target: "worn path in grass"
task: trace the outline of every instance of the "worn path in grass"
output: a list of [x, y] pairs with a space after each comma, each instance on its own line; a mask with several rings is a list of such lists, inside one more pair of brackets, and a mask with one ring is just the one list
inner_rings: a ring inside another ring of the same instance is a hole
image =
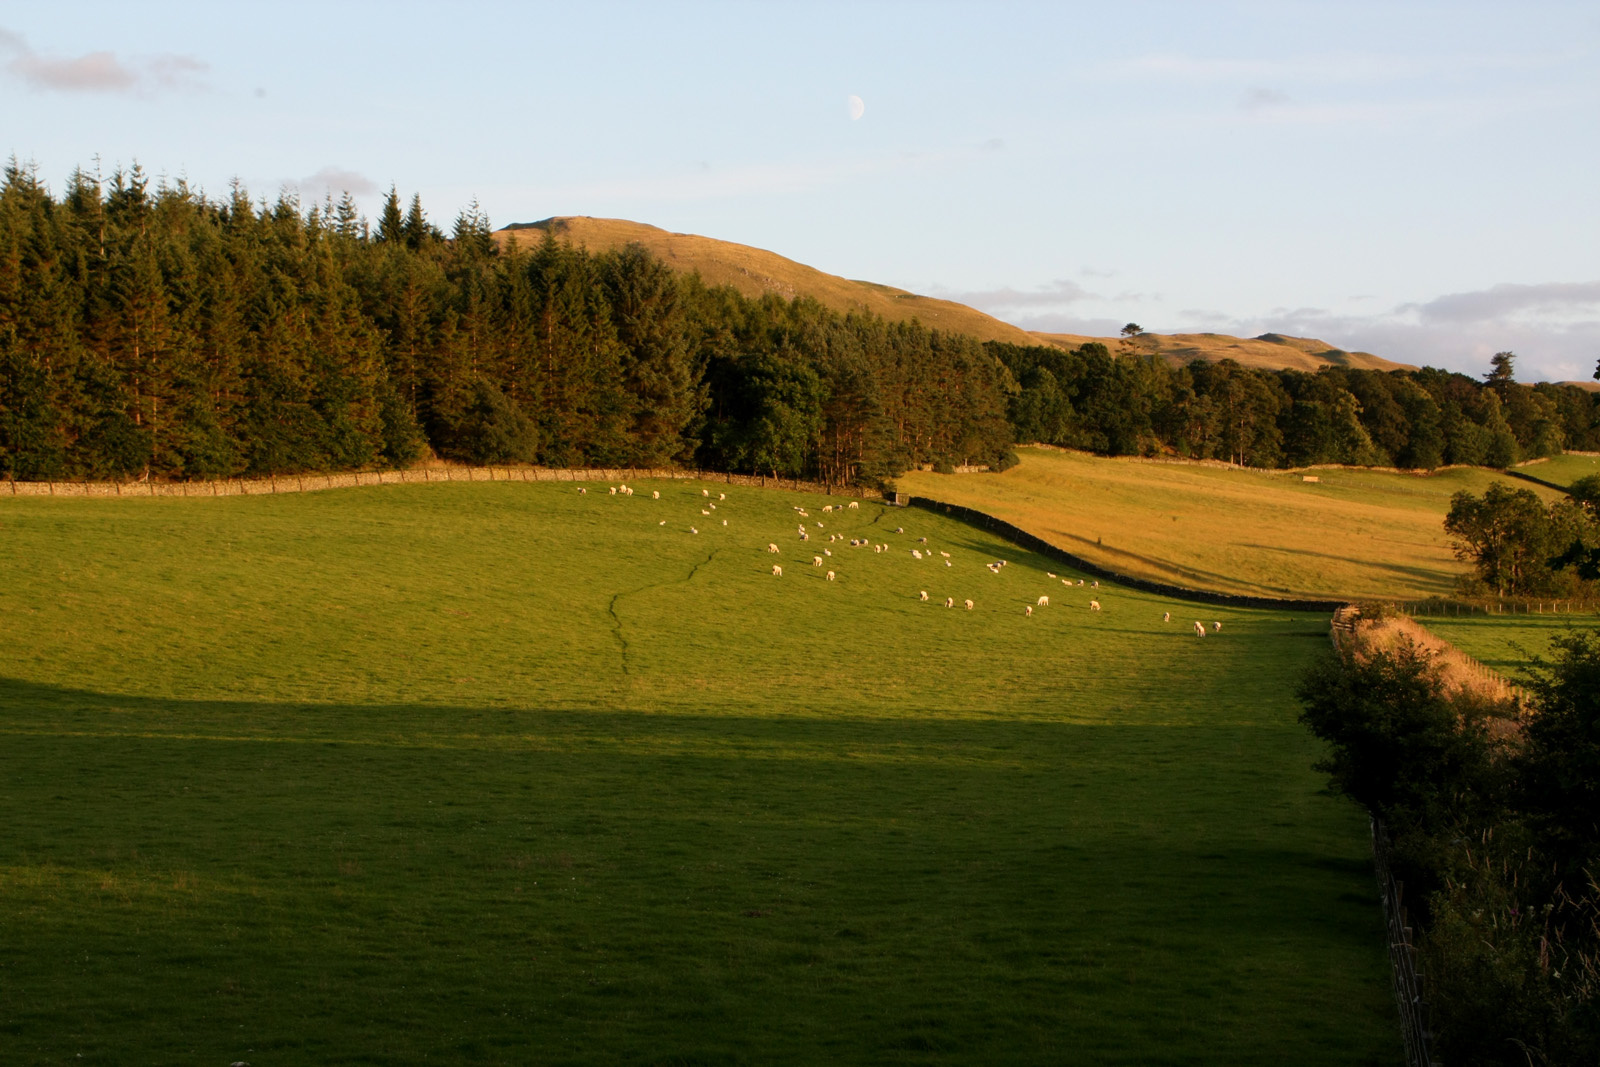
[[912, 471], [897, 481], [899, 491], [972, 507], [1004, 519], [1072, 553], [1118, 573], [1215, 591], [1281, 597], [1416, 598], [1452, 593], [1463, 565], [1453, 557], [1442, 527], [1452, 493], [1462, 489], [1478, 493], [1498, 480], [1554, 500], [1557, 492], [1481, 468], [1457, 468], [1427, 476], [1364, 470], [1318, 470], [1316, 483], [1303, 482], [1299, 474], [1095, 456], [1052, 449], [1023, 448], [1020, 465], [1000, 474], [942, 475]]
[[[1044, 563], [957, 522], [877, 505], [823, 516], [824, 498], [741, 489], [719, 504], [680, 482], [623, 498], [547, 485], [431, 485], [222, 500], [0, 500], [0, 1058], [17, 1063], [823, 1062], [1397, 1063], [1398, 1051], [1362, 817], [1310, 771], [1317, 745], [1294, 720], [1292, 678], [1327, 643], [1325, 618], [1204, 608], [1224, 631], [1195, 640], [1192, 607], [1113, 588], [1065, 587]], [[883, 555], [826, 541], [829, 532], [891, 545]], [[808, 562], [827, 547], [834, 583]], [[796, 537], [803, 501], [812, 539]]]

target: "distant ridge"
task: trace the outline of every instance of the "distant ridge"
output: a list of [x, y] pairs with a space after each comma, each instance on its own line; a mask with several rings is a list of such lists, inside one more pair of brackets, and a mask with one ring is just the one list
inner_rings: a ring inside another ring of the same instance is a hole
[[493, 234], [502, 245], [517, 239], [525, 249], [546, 233], [598, 253], [637, 242], [675, 270], [698, 273], [708, 285], [730, 285], [748, 298], [774, 293], [787, 300], [804, 294], [837, 311], [865, 310], [892, 322], [916, 319], [931, 328], [1017, 345], [1047, 345], [1071, 349], [1087, 342], [1101, 342], [1114, 352], [1131, 350], [1157, 355], [1176, 365], [1200, 358], [1217, 361], [1228, 357], [1250, 367], [1312, 371], [1327, 365], [1382, 370], [1415, 369], [1368, 353], [1344, 351], [1319, 340], [1266, 334], [1252, 340], [1211, 333], [1161, 335], [1144, 334], [1129, 343], [1116, 338], [1027, 331], [962, 303], [920, 295], [879, 283], [841, 278], [759, 248], [697, 235], [676, 233], [633, 221], [582, 216], [554, 217], [530, 223], [513, 223]]

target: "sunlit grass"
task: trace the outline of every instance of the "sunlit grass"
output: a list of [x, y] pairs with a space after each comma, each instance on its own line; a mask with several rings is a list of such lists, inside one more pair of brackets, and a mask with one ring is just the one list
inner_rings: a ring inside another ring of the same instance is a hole
[[1007, 520], [1068, 551], [1114, 571], [1194, 588], [1279, 597], [1415, 599], [1452, 593], [1464, 566], [1453, 556], [1442, 525], [1454, 491], [1480, 492], [1498, 480], [1554, 500], [1555, 492], [1479, 468], [1457, 468], [1427, 476], [1355, 469], [1315, 471], [1316, 483], [1305, 482], [1299, 474], [1101, 457], [1052, 449], [1025, 448], [1019, 466], [1000, 474], [941, 475], [914, 471], [898, 480], [900, 491], [969, 506]]
[[[1205, 609], [1087, 582], [967, 527], [926, 513], [871, 505], [825, 516], [826, 498], [666, 483], [625, 498], [549, 485], [457, 484], [219, 500], [0, 500], [0, 1040], [7, 1062], [803, 1062], [1388, 1063], [1398, 1059], [1362, 819], [1323, 792], [1289, 693], [1298, 668], [1327, 645], [1323, 617]], [[891, 546], [885, 554], [826, 540], [829, 532]], [[797, 540], [795, 504], [808, 506], [811, 541]], [[1223, 632], [1195, 640], [1192, 620], [1222, 621]]]

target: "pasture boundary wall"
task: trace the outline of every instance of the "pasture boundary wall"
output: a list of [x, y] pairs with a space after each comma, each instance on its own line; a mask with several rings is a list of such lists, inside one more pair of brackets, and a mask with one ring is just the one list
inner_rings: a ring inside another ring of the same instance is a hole
[[207, 497], [279, 494], [386, 485], [458, 482], [539, 482], [620, 483], [655, 480], [699, 480], [746, 487], [768, 487], [866, 499], [881, 499], [882, 494], [875, 490], [772, 477], [685, 469], [605, 468], [578, 468], [426, 466], [396, 470], [282, 475], [250, 479], [228, 479], [186, 482], [97, 482], [11, 481], [0, 483], [0, 495], [115, 498], [130, 497]]
[[1188, 588], [1118, 573], [1068, 552], [1006, 521], [977, 510], [924, 497], [912, 496], [906, 500], [907, 505], [948, 515], [998, 535], [1022, 547], [1101, 579], [1144, 591], [1177, 599], [1223, 606], [1331, 613], [1347, 605], [1344, 600], [1292, 599], [1233, 594]]

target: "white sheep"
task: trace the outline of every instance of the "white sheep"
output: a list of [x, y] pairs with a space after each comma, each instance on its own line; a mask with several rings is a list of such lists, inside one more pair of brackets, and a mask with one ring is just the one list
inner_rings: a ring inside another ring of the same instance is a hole
[[1071, 587], [1072, 583], [1070, 579], [1062, 579], [1062, 585]]
[[767, 551], [772, 554], [778, 554], [780, 551], [779, 547], [774, 543], [769, 543], [767, 547]]
[[924, 590], [920, 592], [920, 600], [925, 602], [929, 600], [929, 594]]
[[918, 538], [918, 543], [923, 544], [927, 544], [927, 539], [925, 536]]
[[823, 565], [823, 558], [820, 556], [813, 556], [813, 566], [820, 567]]
[[709, 517], [711, 512], [705, 509], [701, 509], [702, 515]]
[[579, 495], [586, 495], [587, 489], [583, 487], [579, 487], [577, 491]]
[[1057, 577], [1056, 573], [1047, 572], [1047, 576], [1051, 579], [1056, 579]]
[[1098, 588], [1099, 584], [1097, 580], [1091, 583], [1091, 588]]
[[1040, 596], [1037, 600], [1037, 606], [1047, 606], [1049, 603], [1049, 596]]
[[1202, 622], [1196, 621], [1194, 624], [1194, 631], [1197, 637], [1204, 637], [1206, 634], [1206, 628]]
[[725, 501], [726, 497], [726, 493], [718, 493], [718, 501]]
[[717, 507], [715, 503], [709, 503], [709, 508], [713, 511], [717, 510]]
[[1077, 581], [1076, 585], [1080, 587], [1084, 585], [1084, 580], [1080, 578]]
[[609, 495], [616, 495], [617, 491], [616, 487], [609, 487]]
[[1098, 600], [1091, 600], [1089, 606], [1090, 610], [1097, 612], [1102, 611], [1101, 606]]
[[824, 549], [824, 555], [831, 558], [831, 550], [827, 549]]
[[772, 572], [773, 576], [781, 577], [783, 573], [781, 565], [774, 564], [772, 568]]
[[820, 529], [824, 528], [824, 524], [820, 521], [815, 523], [816, 528]]
[[692, 526], [688, 529], [691, 534], [698, 534], [698, 529]]
[[940, 550], [939, 554], [946, 558], [950, 558], [950, 553], [946, 551]]
[[947, 567], [952, 567], [953, 565], [950, 560], [946, 559], [943, 564]]
[[661, 526], [666, 526], [666, 520], [659, 520], [661, 521], [657, 524]]
[[1025, 616], [1031, 617], [1033, 613], [1033, 606], [1025, 606]]
[[859, 509], [859, 501], [852, 501], [847, 505], [849, 509]]
[[919, 560], [923, 558], [922, 554], [918, 549], [914, 549], [910, 551], [914, 558]]
[[954, 604], [953, 597], [947, 597], [945, 604], [946, 608], [953, 608]]
[[720, 521], [723, 526], [728, 526], [728, 520], [724, 519]]
[[1219, 632], [1222, 628], [1222, 624], [1218, 621], [1213, 621], [1213, 632]]
[[965, 599], [964, 604], [966, 610], [973, 610], [974, 606], [974, 602], [970, 599]]
[[831, 582], [835, 580], [835, 572], [831, 570], [826, 572], [826, 580]]
[[898, 527], [894, 530], [896, 534], [903, 534], [904, 532], [903, 527]]
[[823, 513], [827, 513], [831, 514], [834, 509], [832, 505], [825, 505], [822, 509]]
[[709, 497], [709, 489], [702, 489], [702, 495]]
[[660, 491], [652, 491], [652, 499], [659, 500], [660, 498]]
[[1162, 620], [1164, 622], [1170, 622], [1171, 618], [1171, 614], [1169, 610], [1168, 612], [1164, 612]]
[[809, 541], [809, 534], [802, 531], [799, 535], [799, 539], [804, 542]]

